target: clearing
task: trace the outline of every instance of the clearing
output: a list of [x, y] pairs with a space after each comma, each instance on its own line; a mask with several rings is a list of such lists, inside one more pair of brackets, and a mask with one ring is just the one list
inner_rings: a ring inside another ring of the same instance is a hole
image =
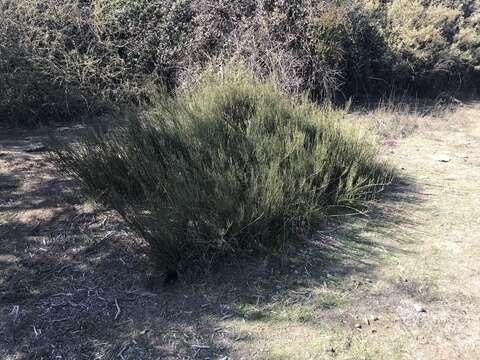
[[408, 136], [384, 146], [383, 156], [396, 165], [406, 181], [393, 187], [379, 203], [371, 205], [370, 216], [353, 216], [340, 226], [332, 224], [318, 233], [301, 249], [286, 249], [285, 254], [259, 260], [250, 259], [225, 265], [223, 271], [195, 281], [183, 279], [173, 287], [158, 287], [150, 276], [142, 242], [130, 233], [115, 214], [84, 201], [75, 182], [61, 177], [39, 144], [46, 140], [45, 132], [3, 132], [0, 136], [0, 359], [6, 359], [414, 359], [475, 359], [480, 351], [480, 104], [468, 104], [439, 118], [417, 118], [419, 128]]

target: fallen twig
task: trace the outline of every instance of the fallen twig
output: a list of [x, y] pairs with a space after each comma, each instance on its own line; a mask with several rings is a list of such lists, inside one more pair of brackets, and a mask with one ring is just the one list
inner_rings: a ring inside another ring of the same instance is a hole
[[66, 318], [56, 319], [52, 320], [51, 323], [60, 322], [67, 321], [65, 320], [69, 320], [72, 318], [70, 317], [64, 317]]
[[119, 316], [121, 312], [121, 308], [120, 308], [117, 300], [115, 297], [115, 303], [117, 310], [116, 314], [115, 315], [115, 319], [114, 317], [115, 321]]
[[191, 345], [192, 348], [199, 349], [210, 349], [210, 347], [206, 345], [197, 345], [193, 344], [195, 345]]
[[30, 234], [34, 234], [37, 229], [39, 228], [42, 223], [41, 221], [37, 221], [36, 225], [32, 227], [31, 231], [30, 229]]
[[123, 353], [127, 350], [130, 345], [128, 342], [121, 350], [118, 354], [117, 357], [119, 357], [123, 359], [124, 359]]
[[16, 341], [16, 331], [15, 333], [16, 323], [20, 313], [20, 306], [18, 305], [14, 305], [9, 315], [13, 316], [12, 317], [12, 339], [14, 344]]
[[37, 330], [35, 326], [36, 325], [33, 325], [33, 329], [36, 339], [41, 333], [41, 329], [39, 329]]

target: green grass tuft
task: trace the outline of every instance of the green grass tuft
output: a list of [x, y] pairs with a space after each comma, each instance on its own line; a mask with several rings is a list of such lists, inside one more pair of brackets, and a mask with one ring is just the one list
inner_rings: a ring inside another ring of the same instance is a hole
[[392, 178], [392, 171], [377, 161], [375, 147], [363, 137], [363, 133], [343, 121], [343, 112], [316, 105], [305, 99], [293, 100], [275, 88], [272, 83], [255, 81], [244, 72], [229, 72], [222, 81], [207, 73], [192, 89], [173, 98], [166, 95], [159, 95], [150, 111], [138, 116], [131, 116], [110, 132], [97, 132], [86, 138], [79, 145], [69, 146], [58, 151], [61, 162], [81, 180], [91, 195], [117, 210], [126, 220], [150, 245], [152, 256], [161, 269], [176, 269], [179, 264], [211, 264], [221, 255], [270, 251], [319, 225], [329, 213], [339, 208], [356, 209]]

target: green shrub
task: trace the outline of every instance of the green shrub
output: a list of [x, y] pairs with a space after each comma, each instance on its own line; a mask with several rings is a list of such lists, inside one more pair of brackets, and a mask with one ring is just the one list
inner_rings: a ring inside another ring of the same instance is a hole
[[375, 151], [356, 129], [342, 122], [342, 112], [319, 107], [306, 100], [294, 102], [269, 83], [259, 83], [245, 75], [227, 73], [222, 81], [208, 74], [192, 89], [174, 98], [159, 96], [153, 108], [141, 116], [132, 116], [109, 132], [97, 132], [77, 146], [71, 146], [57, 152], [65, 168], [81, 180], [90, 194], [117, 210], [149, 243], [153, 257], [160, 268], [173, 269], [180, 264], [208, 263], [221, 254], [236, 254], [246, 251], [265, 251], [291, 241], [298, 232], [308, 231], [332, 211], [343, 207], [354, 208], [391, 178], [391, 173], [375, 160]]
[[462, 7], [463, 12], [458, 30], [454, 35], [452, 52], [463, 62], [473, 67], [475, 71], [480, 72], [480, 4], [476, 1], [465, 1]]
[[[39, 53], [31, 43], [36, 36], [28, 37], [24, 29], [32, 25], [27, 21], [27, 15], [20, 24], [18, 14], [26, 9], [21, 7], [22, 3], [11, 3], [7, 2], [0, 7], [0, 69], [0, 123], [19, 124], [30, 124], [46, 120], [68, 118], [83, 111], [86, 106], [85, 97], [73, 86], [69, 83], [60, 81], [65, 70], [62, 66], [55, 67], [53, 62], [46, 56]], [[45, 36], [40, 44], [44, 48], [55, 43], [47, 44], [51, 39]], [[47, 51], [55, 52], [54, 46]]]
[[480, 36], [479, 13], [477, 2], [470, 0], [431, 0], [427, 1], [419, 0], [393, 0], [386, 4], [388, 43], [395, 59], [393, 66], [393, 73], [401, 87], [409, 83], [416, 89], [432, 92], [468, 85], [474, 85], [470, 80], [478, 72]]
[[327, 63], [329, 67], [337, 70], [344, 82], [341, 90], [348, 96], [372, 93], [379, 89], [384, 90], [389, 81], [390, 58], [381, 25], [382, 11], [380, 7], [366, 7], [362, 1], [351, 1], [347, 2], [335, 2], [329, 3], [313, 14], [309, 22], [309, 36], [316, 61]]
[[22, 0], [14, 1], [2, 0], [0, 4], [0, 74], [2, 92], [0, 96], [0, 113], [5, 115], [0, 121], [24, 123], [34, 120], [51, 120], [68, 119], [106, 106], [114, 108], [127, 103], [138, 103], [145, 100], [146, 90], [151, 84], [175, 84], [176, 70], [180, 67], [182, 36], [188, 22], [188, 2], [174, 1], [158, 1], [154, 2], [121, 0], [112, 1], [96, 0], [91, 1], [75, 0]]
[[189, 0], [93, 0], [91, 7], [93, 29], [101, 44], [108, 48], [110, 52], [116, 54], [121, 60], [120, 73], [116, 75], [125, 83], [129, 82], [132, 89], [125, 89], [129, 97], [143, 97], [145, 93], [145, 82], [169, 84], [172, 88], [175, 84], [178, 70], [185, 66], [187, 42], [192, 28], [192, 14]]

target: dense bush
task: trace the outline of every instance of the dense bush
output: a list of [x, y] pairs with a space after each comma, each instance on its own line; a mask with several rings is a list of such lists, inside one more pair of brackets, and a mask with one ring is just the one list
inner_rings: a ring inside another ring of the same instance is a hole
[[390, 179], [391, 172], [375, 161], [375, 151], [357, 130], [342, 122], [342, 113], [317, 106], [306, 100], [293, 101], [269, 83], [259, 83], [244, 75], [226, 73], [222, 81], [209, 74], [192, 89], [174, 98], [159, 96], [153, 108], [141, 116], [132, 116], [109, 132], [100, 131], [87, 138], [80, 144], [59, 150], [58, 155], [67, 170], [80, 179], [90, 194], [117, 210], [150, 244], [153, 258], [162, 269], [175, 269], [179, 264], [210, 263], [217, 255], [275, 248], [291, 240], [300, 232], [307, 232], [330, 212], [343, 208], [353, 209]]
[[78, 92], [76, 87], [72, 88], [66, 83], [61, 83], [55, 80], [65, 69], [50, 67], [48, 59], [44, 56], [38, 56], [33, 47], [23, 41], [24, 34], [20, 32], [16, 23], [10, 19], [10, 13], [6, 10], [0, 8], [0, 122], [16, 122], [20, 124], [31, 123], [47, 118], [59, 118], [64, 117], [68, 118], [78, 113], [85, 105], [82, 95]]
[[329, 68], [337, 70], [345, 83], [340, 89], [348, 96], [362, 93], [366, 94], [374, 92], [378, 96], [378, 90], [385, 91], [385, 83], [389, 84], [389, 71], [391, 61], [381, 21], [382, 14], [379, 8], [368, 8], [358, 1], [329, 3], [318, 12], [312, 14], [309, 24], [309, 36], [315, 60], [325, 63]]
[[186, 85], [207, 65], [242, 61], [259, 77], [274, 77], [280, 86], [290, 92], [308, 91], [316, 100], [381, 94], [392, 87], [428, 95], [439, 91], [474, 86], [480, 72], [480, 6], [476, 0], [387, 0], [318, 1], [310, 0], [279, 1], [236, 0], [230, 1], [196, 0], [0, 0], [0, 114], [3, 121], [11, 119], [23, 122], [31, 119], [66, 118], [108, 106], [117, 107], [123, 104], [148, 102], [149, 87], [161, 84], [171, 90]]
[[399, 85], [412, 84], [418, 89], [426, 91], [448, 89], [454, 87], [461, 87], [465, 81], [470, 86], [474, 85], [474, 81], [478, 79], [480, 34], [480, 8], [476, 0], [454, 0], [450, 1], [428, 0], [393, 0], [386, 5], [386, 28], [389, 47], [394, 57], [393, 68], [393, 75]]
[[312, 14], [318, 10], [313, 2], [300, 0], [293, 1], [267, 1], [261, 6], [257, 6], [249, 16], [242, 19], [227, 38], [226, 44], [220, 58], [247, 63], [250, 70], [261, 78], [274, 77], [276, 82], [286, 91], [298, 93], [306, 90], [317, 99], [332, 99], [338, 90], [340, 83], [340, 71], [315, 54], [308, 31]]
[[8, 80], [2, 83], [6, 90], [0, 95], [0, 114], [8, 114], [1, 120], [30, 121], [32, 111], [39, 114], [35, 117], [43, 120], [68, 118], [107, 106], [113, 107], [126, 103], [138, 103], [144, 101], [150, 84], [173, 84], [182, 57], [177, 49], [184, 41], [182, 24], [189, 23], [188, 6], [176, 1], [139, 1], [119, 0], [113, 1], [95, 0], [91, 1], [73, 0], [46, 1], [38, 0], [0, 0], [0, 23], [0, 76]]
[[91, 21], [93, 30], [100, 44], [105, 46], [120, 59], [122, 64], [117, 75], [119, 79], [124, 79], [129, 81], [132, 87], [130, 96], [145, 95], [143, 86], [147, 82], [160, 82], [173, 86], [176, 79], [176, 73], [184, 66], [186, 44], [191, 27], [192, 15], [189, 0], [153, 0], [112, 0], [93, 0], [91, 6], [92, 17]]

